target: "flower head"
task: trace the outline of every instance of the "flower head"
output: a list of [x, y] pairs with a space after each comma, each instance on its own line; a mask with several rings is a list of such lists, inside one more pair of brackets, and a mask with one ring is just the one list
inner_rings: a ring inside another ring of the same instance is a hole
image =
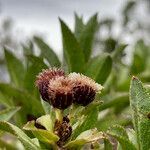
[[48, 92], [47, 94], [48, 85], [50, 80], [55, 78], [57, 77], [64, 76], [65, 74], [63, 70], [55, 68], [51, 68], [53, 69], [48, 69], [44, 70], [40, 73], [39, 74], [36, 79], [36, 82], [35, 83], [38, 88], [43, 100], [48, 101], [49, 99]]
[[71, 105], [73, 101], [73, 82], [69, 79], [65, 77], [57, 77], [57, 78], [50, 80], [48, 87], [48, 92], [49, 98], [51, 105], [55, 108], [61, 109], [65, 109]]
[[70, 73], [68, 77], [71, 81], [75, 83], [73, 89], [74, 93], [73, 96], [74, 94], [73, 102], [79, 104], [83, 106], [85, 106], [92, 102], [95, 98], [96, 92], [99, 92], [103, 87], [99, 84], [95, 83], [95, 81], [88, 77], [78, 73]]

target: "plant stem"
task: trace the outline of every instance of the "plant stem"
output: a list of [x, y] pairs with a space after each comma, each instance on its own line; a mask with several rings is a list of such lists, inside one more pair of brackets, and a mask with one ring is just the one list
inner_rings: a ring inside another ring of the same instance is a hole
[[55, 107], [55, 111], [56, 119], [60, 121], [61, 123], [63, 120], [63, 111], [59, 109], [56, 109]]
[[53, 150], [58, 150], [58, 146], [54, 143], [52, 145]]
[[75, 104], [72, 104], [69, 114], [70, 117], [74, 117], [76, 113], [78, 110], [77, 108], [79, 108], [79, 106]]

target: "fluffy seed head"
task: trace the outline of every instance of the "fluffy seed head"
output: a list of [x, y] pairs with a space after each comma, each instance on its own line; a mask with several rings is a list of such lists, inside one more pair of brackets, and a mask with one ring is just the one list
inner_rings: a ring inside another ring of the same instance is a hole
[[50, 80], [55, 78], [57, 77], [64, 76], [65, 74], [63, 70], [55, 68], [52, 68], [44, 70], [40, 73], [39, 74], [36, 79], [36, 82], [35, 83], [38, 88], [43, 100], [48, 101], [49, 99], [47, 91], [49, 82]]
[[69, 79], [65, 77], [57, 77], [57, 78], [50, 80], [48, 87], [48, 92], [49, 98], [51, 105], [55, 108], [61, 109], [65, 109], [71, 105], [73, 101], [73, 82]]
[[75, 83], [73, 89], [74, 93], [73, 96], [74, 94], [73, 102], [79, 104], [83, 106], [85, 106], [92, 102], [95, 98], [96, 92], [100, 92], [100, 89], [101, 91], [103, 87], [99, 84], [95, 83], [95, 81], [88, 77], [78, 73], [70, 73], [68, 77], [71, 81]]

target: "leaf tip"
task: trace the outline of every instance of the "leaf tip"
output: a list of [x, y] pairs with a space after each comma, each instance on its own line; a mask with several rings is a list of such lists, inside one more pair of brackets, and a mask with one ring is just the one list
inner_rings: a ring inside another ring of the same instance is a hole
[[59, 16], [58, 18], [59, 22], [62, 23], [63, 23], [63, 21]]
[[132, 76], [132, 80], [138, 80], [138, 78], [136, 76]]

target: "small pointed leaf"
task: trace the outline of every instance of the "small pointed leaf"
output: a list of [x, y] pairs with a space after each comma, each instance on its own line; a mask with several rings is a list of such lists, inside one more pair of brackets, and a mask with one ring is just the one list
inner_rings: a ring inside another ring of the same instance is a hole
[[39, 129], [34, 126], [35, 125], [35, 121], [31, 121], [27, 123], [23, 128], [25, 130], [30, 131], [34, 134], [36, 138], [43, 142], [51, 144], [58, 141], [59, 139], [59, 137], [52, 132], [47, 130]]
[[79, 39], [81, 35], [82, 31], [84, 27], [83, 21], [82, 17], [79, 17], [75, 12], [75, 29], [74, 33], [76, 38]]
[[0, 121], [7, 121], [12, 118], [10, 117], [14, 117], [13, 116], [16, 112], [20, 110], [20, 107], [13, 107], [11, 108], [10, 108], [0, 111]]
[[82, 50], [81, 47], [80, 47], [78, 42], [74, 35], [64, 22], [60, 19], [61, 28], [62, 32], [63, 46], [65, 58], [68, 65], [68, 68], [70, 72], [82, 72], [84, 65], [85, 61], [84, 59], [84, 55]]
[[56, 54], [52, 49], [53, 48], [51, 48], [43, 41], [44, 40], [39, 37], [35, 36], [34, 39], [34, 40], [38, 46], [41, 50], [41, 55], [44, 59], [45, 57], [49, 63], [51, 67], [60, 67], [61, 64]]
[[5, 51], [5, 57], [7, 65], [7, 69], [8, 69], [11, 80], [13, 83], [14, 84], [17, 86], [20, 86], [22, 84], [24, 76], [25, 70], [23, 65], [22, 62], [9, 51], [5, 48], [4, 53]]
[[92, 52], [92, 48], [94, 39], [94, 35], [95, 35], [98, 24], [97, 18], [97, 14], [96, 14], [90, 18], [88, 22], [84, 27], [80, 36], [79, 40], [81, 47], [82, 48], [84, 53], [86, 63], [88, 61], [90, 57]]

